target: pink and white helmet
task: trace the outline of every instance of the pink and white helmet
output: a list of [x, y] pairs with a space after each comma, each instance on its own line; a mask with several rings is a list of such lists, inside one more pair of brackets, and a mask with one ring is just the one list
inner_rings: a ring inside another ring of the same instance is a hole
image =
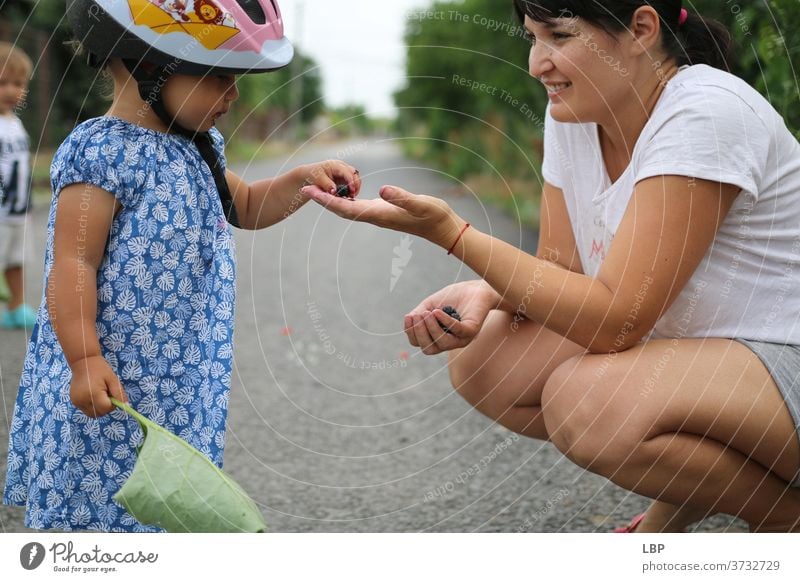
[[238, 74], [271, 71], [288, 65], [293, 57], [293, 46], [285, 37], [281, 14], [276, 0], [67, 0], [67, 12], [77, 37], [92, 54], [103, 60], [112, 57], [145, 61], [172, 68], [172, 72], [187, 74], [207, 74], [212, 71]]

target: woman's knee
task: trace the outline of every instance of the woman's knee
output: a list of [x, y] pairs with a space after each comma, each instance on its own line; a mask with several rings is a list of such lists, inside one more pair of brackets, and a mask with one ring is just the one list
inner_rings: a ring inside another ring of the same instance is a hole
[[636, 405], [624, 396], [625, 386], [624, 374], [607, 370], [600, 375], [602, 356], [592, 355], [574, 357], [562, 364], [549, 377], [542, 392], [542, 410], [545, 425], [551, 441], [564, 455], [580, 466], [601, 474], [610, 474], [628, 461], [636, 447], [641, 443], [640, 420], [633, 416]]
[[558, 350], [554, 349], [553, 334], [536, 323], [526, 320], [512, 329], [513, 315], [503, 312], [495, 311], [490, 313], [480, 332], [473, 342], [463, 349], [451, 352], [449, 358], [449, 372], [452, 385], [466, 400], [483, 412], [489, 409], [505, 410], [514, 406], [530, 406], [539, 404], [539, 395], [544, 381], [543, 374], [547, 373], [548, 361], [544, 356], [551, 359], [559, 357]]
[[493, 311], [488, 315], [483, 327], [475, 339], [467, 347], [449, 352], [449, 373], [451, 384], [465, 399], [474, 405], [476, 401], [482, 400], [493, 391], [502, 376], [496, 361], [502, 358], [498, 353], [498, 346], [503, 343], [502, 338], [511, 321], [507, 313]]
[[469, 346], [460, 350], [449, 352], [449, 379], [456, 392], [475, 408], [484, 413], [492, 416], [491, 411], [496, 408], [495, 404], [500, 397], [498, 372], [491, 362], [491, 357]]

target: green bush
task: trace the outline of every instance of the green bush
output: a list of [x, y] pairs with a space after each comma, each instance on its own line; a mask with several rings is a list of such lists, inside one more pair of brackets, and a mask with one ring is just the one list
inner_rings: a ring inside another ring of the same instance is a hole
[[462, 2], [435, 2], [427, 11], [409, 14], [406, 34], [408, 84], [395, 95], [398, 111], [397, 127], [403, 136], [416, 135], [423, 139], [421, 143], [409, 142], [427, 158], [446, 165], [446, 169], [459, 178], [478, 172], [492, 173], [492, 163], [503, 172], [511, 171], [535, 178], [538, 161], [530, 162], [530, 134], [541, 134], [540, 119], [534, 112], [544, 111], [547, 95], [538, 83], [532, 82], [527, 72], [527, 51], [521, 28], [512, 18], [511, 3], [485, 0], [466, 0]]

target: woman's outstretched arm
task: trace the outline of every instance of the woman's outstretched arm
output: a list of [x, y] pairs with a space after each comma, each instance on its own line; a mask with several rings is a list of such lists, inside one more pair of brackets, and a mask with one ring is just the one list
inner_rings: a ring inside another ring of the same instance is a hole
[[510, 304], [519, 306], [518, 312], [594, 352], [622, 351], [634, 345], [649, 332], [693, 274], [712, 242], [739, 190], [735, 186], [677, 176], [660, 176], [641, 181], [637, 186], [611, 246], [596, 278], [565, 269], [562, 265], [535, 257], [472, 227], [460, 234], [467, 223], [454, 213], [444, 201], [430, 196], [418, 196], [393, 187], [381, 190], [381, 200], [340, 201], [314, 188], [303, 189], [307, 195], [341, 216], [420, 236], [445, 249], [453, 248], [453, 254], [478, 273]]

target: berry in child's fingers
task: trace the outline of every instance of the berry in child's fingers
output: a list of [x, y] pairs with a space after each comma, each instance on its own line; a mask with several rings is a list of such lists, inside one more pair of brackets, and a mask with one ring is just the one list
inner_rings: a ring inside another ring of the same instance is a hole
[[340, 184], [342, 185], [337, 185], [336, 190], [336, 195], [339, 197], [352, 199], [352, 194], [350, 188], [348, 184]]
[[[461, 321], [461, 316], [454, 307], [450, 306], [446, 306], [441, 309], [442, 311], [457, 321]], [[446, 326], [440, 322], [438, 322], [440, 326], [444, 331], [446, 333], [452, 335], [451, 330]]]

